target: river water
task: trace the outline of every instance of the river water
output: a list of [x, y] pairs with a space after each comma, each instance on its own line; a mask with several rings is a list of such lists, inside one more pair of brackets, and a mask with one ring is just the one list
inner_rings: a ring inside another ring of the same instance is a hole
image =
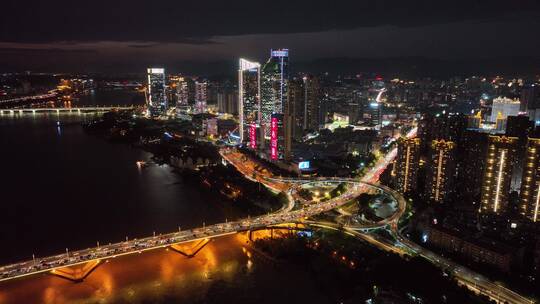
[[[92, 119], [92, 115], [62, 114], [10, 115], [4, 114], [0, 119], [0, 235], [2, 244], [0, 252], [0, 264], [31, 259], [34, 253], [37, 257], [65, 252], [66, 248], [78, 249], [96, 245], [98, 241], [102, 244], [161, 233], [187, 228], [233, 219], [244, 215], [231, 204], [184, 182], [168, 165], [160, 166], [152, 163], [150, 153], [121, 144], [110, 143], [103, 139], [87, 135], [81, 126], [82, 122]], [[129, 104], [140, 99], [138, 95], [113, 91], [92, 94], [81, 99], [81, 103], [107, 105], [119, 99], [121, 104]], [[139, 169], [135, 163], [140, 160], [148, 162], [149, 166]]]
[[[86, 134], [81, 127], [82, 122], [92, 119], [92, 115], [64, 114], [3, 115], [0, 120], [0, 264], [32, 259], [32, 253], [38, 257], [65, 252], [66, 248], [73, 250], [113, 242], [160, 233], [176, 231], [180, 225], [182, 229], [248, 216], [229, 203], [187, 183], [168, 166], [161, 166], [152, 163], [150, 153], [121, 144], [114, 144]], [[113, 259], [98, 267], [84, 282], [76, 284], [48, 274], [42, 274], [0, 284], [0, 304], [31, 303], [148, 303], [274, 303], [282, 300], [302, 302], [311, 280], [308, 274], [289, 269], [283, 271], [252, 255], [244, 235], [235, 235], [213, 241], [192, 260], [172, 251], [161, 249], [142, 254]], [[78, 100], [81, 105], [100, 105], [141, 103], [140, 96], [118, 92], [98, 92]], [[312, 291], [311, 303], [324, 302], [324, 298]], [[149, 166], [140, 170], [135, 163], [140, 160], [148, 162]]]

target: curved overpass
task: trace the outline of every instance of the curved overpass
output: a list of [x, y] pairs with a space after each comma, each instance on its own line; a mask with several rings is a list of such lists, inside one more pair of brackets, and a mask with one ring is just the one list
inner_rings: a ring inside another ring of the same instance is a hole
[[[103, 260], [184, 243], [214, 238], [239, 232], [268, 227], [286, 223], [301, 222], [321, 227], [340, 230], [348, 234], [367, 240], [381, 248], [407, 254], [402, 248], [406, 248], [411, 252], [424, 257], [436, 265], [445, 269], [452, 267], [455, 276], [460, 283], [475, 291], [496, 299], [501, 299], [510, 303], [534, 303], [534, 302], [481, 276], [424, 249], [401, 236], [397, 228], [397, 223], [405, 211], [406, 201], [399, 193], [385, 186], [375, 184], [379, 176], [386, 167], [394, 158], [397, 152], [395, 148], [383, 158], [360, 180], [347, 178], [279, 179], [261, 175], [252, 171], [241, 162], [233, 161], [226, 153], [221, 153], [224, 159], [233, 164], [248, 178], [255, 180], [276, 191], [288, 191], [289, 204], [275, 213], [236, 221], [223, 223], [172, 233], [117, 243], [95, 248], [91, 248], [44, 258], [22, 262], [0, 267], [0, 281], [10, 280], [39, 273], [52, 272], [68, 267], [79, 265], [86, 265], [93, 262], [98, 263]], [[307, 220], [308, 218], [341, 206], [367, 190], [370, 186], [389, 195], [398, 203], [398, 211], [390, 217], [379, 222], [360, 227], [344, 226], [333, 223], [324, 223]], [[344, 182], [351, 184], [346, 193], [329, 200], [308, 205], [300, 210], [292, 210], [294, 206], [291, 200], [290, 184], [309, 183], [315, 181]], [[397, 244], [391, 244], [375, 239], [367, 234], [361, 233], [356, 230], [388, 226], [398, 239]]]
[[[218, 237], [239, 232], [281, 224], [300, 221], [343, 205], [364, 192], [367, 187], [374, 187], [386, 192], [385, 186], [376, 185], [367, 180], [363, 181], [335, 178], [317, 179], [336, 182], [342, 181], [352, 183], [347, 192], [335, 198], [322, 202], [311, 204], [300, 210], [292, 210], [294, 206], [292, 202], [290, 187], [292, 180], [271, 178], [249, 170], [242, 161], [231, 159], [227, 153], [222, 151], [223, 158], [236, 166], [239, 171], [249, 178], [261, 182], [267, 187], [276, 191], [288, 191], [289, 204], [275, 213], [256, 217], [251, 217], [242, 220], [217, 224], [193, 229], [139, 239], [129, 240], [104, 246], [86, 249], [17, 263], [0, 267], [0, 282], [31, 275], [59, 270], [68, 267], [83, 265], [90, 262], [105, 260], [119, 256], [132, 254], [183, 243]], [[393, 158], [386, 157], [380, 159], [378, 164], [367, 174], [365, 179], [377, 178], [380, 173]], [[293, 182], [298, 183], [312, 182], [315, 180], [306, 180], [300, 179]], [[392, 221], [399, 219], [398, 213]]]

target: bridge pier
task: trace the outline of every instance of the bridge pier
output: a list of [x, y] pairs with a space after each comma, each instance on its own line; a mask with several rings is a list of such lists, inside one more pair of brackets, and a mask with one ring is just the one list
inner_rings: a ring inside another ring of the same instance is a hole
[[198, 241], [186, 243], [176, 244], [171, 245], [169, 248], [173, 249], [172, 250], [181, 254], [188, 258], [192, 258], [206, 246], [211, 240], [209, 239], [203, 239]]
[[51, 274], [56, 276], [76, 283], [80, 283], [94, 271], [102, 262], [101, 260], [93, 260], [83, 264], [54, 269], [49, 272]]
[[312, 231], [312, 229], [311, 229], [304, 224], [300, 223], [291, 223], [291, 224], [272, 226], [259, 229], [251, 230], [248, 231], [248, 238], [250, 242], [253, 242], [253, 233], [258, 231], [269, 230], [270, 232], [270, 239], [274, 239], [274, 230], [283, 231], [287, 232], [291, 234], [294, 232], [299, 231]]

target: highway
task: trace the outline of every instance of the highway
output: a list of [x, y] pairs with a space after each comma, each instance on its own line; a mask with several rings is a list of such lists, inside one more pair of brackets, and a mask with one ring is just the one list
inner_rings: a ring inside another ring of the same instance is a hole
[[[399, 193], [387, 187], [376, 184], [380, 175], [396, 156], [397, 148], [391, 151], [379, 160], [360, 180], [348, 178], [276, 178], [264, 170], [255, 170], [254, 166], [244, 158], [240, 157], [234, 149], [222, 149], [221, 154], [223, 159], [232, 164], [247, 178], [260, 182], [276, 192], [287, 191], [289, 203], [275, 213], [229, 222], [140, 239], [129, 240], [104, 246], [65, 253], [49, 257], [30, 260], [0, 267], [0, 282], [31, 275], [48, 272], [66, 267], [84, 264], [93, 261], [102, 261], [124, 255], [132, 254], [178, 244], [213, 238], [244, 231], [289, 223], [303, 223], [324, 228], [340, 230], [348, 234], [365, 240], [378, 247], [404, 255], [420, 255], [442, 269], [451, 270], [459, 283], [474, 291], [490, 297], [494, 300], [520, 304], [534, 302], [504, 287], [494, 283], [486, 278], [421, 247], [401, 236], [397, 228], [397, 223], [405, 211], [406, 201]], [[394, 215], [380, 222], [361, 227], [345, 226], [334, 223], [324, 223], [307, 220], [311, 217], [342, 206], [369, 189], [374, 188], [387, 194], [397, 202], [398, 210]], [[346, 193], [326, 201], [309, 204], [298, 210], [293, 210], [291, 185], [311, 182], [343, 182], [348, 184]], [[398, 241], [394, 243], [387, 240], [381, 240], [361, 230], [388, 226]], [[414, 136], [416, 128], [407, 135]]]
[[[292, 210], [291, 196], [289, 192], [289, 204], [275, 213], [241, 220], [233, 222], [222, 223], [209, 226], [139, 239], [129, 240], [99, 247], [63, 253], [58, 255], [30, 260], [0, 267], [0, 282], [22, 277], [51, 271], [62, 268], [84, 264], [93, 261], [99, 261], [149, 250], [166, 247], [175, 244], [190, 242], [208, 238], [212, 238], [243, 231], [287, 223], [293, 223], [333, 209], [339, 207], [366, 191], [366, 187], [383, 188], [369, 182], [376, 180], [381, 173], [392, 160], [396, 153], [394, 150], [385, 157], [380, 159], [377, 163], [364, 177], [361, 182], [350, 179], [329, 178], [320, 180], [350, 183], [347, 192], [337, 197], [323, 202], [313, 203], [299, 210]], [[248, 162], [241, 158], [235, 158], [234, 150], [222, 150], [221, 154], [225, 160], [235, 165], [247, 178], [256, 180], [275, 191], [290, 191], [290, 181], [275, 179], [267, 171], [257, 171], [248, 166]]]
[[130, 240], [99, 247], [86, 249], [28, 261], [0, 267], [0, 282], [12, 279], [50, 271], [70, 266], [80, 265], [91, 261], [104, 260], [123, 255], [132, 254], [154, 249], [167, 247], [171, 245], [218, 237], [244, 231], [287, 223], [293, 223], [330, 210], [339, 206], [365, 191], [366, 184], [357, 181], [350, 187], [347, 193], [325, 202], [313, 204], [300, 210], [290, 211], [287, 207], [276, 213], [255, 217], [188, 230], [140, 239]]

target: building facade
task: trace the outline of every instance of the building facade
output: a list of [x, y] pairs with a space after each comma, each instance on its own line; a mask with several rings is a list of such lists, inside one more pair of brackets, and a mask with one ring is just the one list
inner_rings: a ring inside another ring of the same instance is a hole
[[396, 173], [396, 187], [399, 192], [404, 193], [416, 189], [417, 181], [417, 173], [419, 168], [420, 156], [420, 138], [412, 138], [410, 139], [402, 138], [398, 140], [398, 154], [396, 160], [395, 175]]
[[188, 111], [189, 107], [189, 91], [188, 82], [186, 78], [179, 76], [175, 76], [170, 78], [171, 84], [172, 92], [175, 97], [176, 101], [176, 112], [180, 113], [184, 113]]
[[454, 142], [450, 141], [447, 141], [443, 140], [433, 140], [431, 144], [430, 154], [426, 187], [430, 199], [436, 202], [441, 202], [446, 200], [453, 187], [453, 183], [455, 172], [455, 159], [454, 154], [456, 146]]
[[317, 131], [324, 122], [322, 117], [320, 84], [318, 78], [314, 76], [303, 76], [304, 96], [304, 107], [303, 111], [302, 111], [304, 115], [303, 120], [303, 130], [312, 130]]
[[270, 156], [271, 160], [279, 160], [281, 161], [290, 159], [291, 147], [291, 134], [289, 126], [290, 126], [290, 122], [286, 120], [288, 120], [288, 116], [282, 114], [274, 113], [271, 117], [271, 123], [270, 152]]
[[[490, 118], [490, 121], [496, 123], [498, 115], [500, 118], [498, 119], [505, 119], [509, 116], [517, 116], [520, 111], [520, 99], [512, 99], [504, 97], [499, 97], [494, 99], [493, 98], [492, 110]], [[500, 117], [499, 115], [500, 112]]]
[[208, 82], [203, 80], [197, 80], [195, 83], [195, 112], [196, 114], [205, 113], [207, 109], [208, 93]]
[[166, 114], [168, 108], [168, 104], [166, 91], [165, 70], [162, 68], [147, 68], [147, 83], [148, 87], [146, 96], [147, 100], [148, 113], [152, 116], [157, 116]]
[[520, 199], [520, 204], [519, 208], [522, 215], [534, 222], [540, 221], [539, 212], [540, 214], [540, 138], [529, 138], [525, 154], [524, 162], [523, 175], [521, 184]]
[[513, 168], [516, 161], [518, 144], [518, 138], [514, 137], [498, 136], [489, 136], [482, 186], [481, 202], [480, 213], [486, 213], [499, 214], [505, 211], [508, 203], [508, 193], [509, 195], [512, 180]]
[[278, 49], [276, 50], [271, 50], [271, 56], [262, 68], [261, 73], [261, 116], [260, 123], [266, 138], [270, 136], [270, 129], [271, 117], [273, 113], [282, 114], [285, 112], [285, 107], [287, 102], [289, 79], [289, 49]]
[[261, 115], [261, 102], [260, 98], [261, 90], [261, 77], [260, 64], [256, 62], [252, 62], [241, 58], [239, 62], [238, 95], [238, 109], [240, 121], [239, 126], [239, 131], [241, 142], [249, 141], [252, 142], [258, 141], [249, 137], [257, 136], [257, 132], [252, 131], [260, 125]]

